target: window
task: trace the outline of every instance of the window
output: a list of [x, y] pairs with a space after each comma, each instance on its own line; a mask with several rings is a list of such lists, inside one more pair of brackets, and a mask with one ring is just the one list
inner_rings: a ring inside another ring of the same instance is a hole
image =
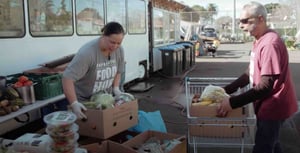
[[163, 44], [163, 39], [164, 41], [163, 35], [164, 37], [163, 30], [163, 12], [161, 10], [155, 9], [153, 11], [153, 30], [154, 44], [156, 45]]
[[72, 0], [29, 0], [28, 3], [29, 19], [29, 23], [30, 33], [34, 36], [51, 36], [68, 35], [72, 35], [73, 33], [72, 18]]
[[176, 29], [174, 28], [176, 27], [175, 24], [175, 14], [170, 13], [169, 18], [169, 39], [170, 37], [169, 41], [171, 42], [175, 42], [175, 33]]
[[170, 29], [169, 24], [169, 12], [163, 11], [163, 27], [164, 35], [163, 33], [164, 43], [168, 43], [169, 41], [170, 31], [169, 27]]
[[7, 37], [23, 37], [25, 34], [24, 13], [24, 9], [23, 0], [1, 0], [0, 5], [0, 37], [4, 38]]
[[125, 31], [127, 31], [126, 24], [126, 5], [125, 0], [122, 1], [118, 0], [107, 0], [107, 22], [108, 22], [114, 21], [120, 23], [123, 27]]
[[129, 34], [146, 33], [146, 5], [144, 1], [140, 0], [130, 0], [130, 3], [128, 3], [128, 32]]
[[80, 35], [97, 35], [101, 34], [101, 29], [103, 28], [104, 24], [104, 9], [103, 0], [76, 0], [76, 17], [77, 33]]

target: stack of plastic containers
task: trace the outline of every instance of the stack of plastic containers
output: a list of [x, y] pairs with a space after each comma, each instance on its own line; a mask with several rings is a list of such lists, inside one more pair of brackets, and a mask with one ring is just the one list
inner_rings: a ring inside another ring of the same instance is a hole
[[44, 118], [44, 120], [47, 125], [46, 130], [47, 134], [51, 137], [52, 141], [49, 147], [49, 152], [54, 153], [73, 153], [77, 150], [78, 145], [77, 141], [79, 137], [78, 130], [78, 125], [74, 123], [77, 120], [76, 115], [71, 112], [67, 111], [58, 111], [47, 115]]

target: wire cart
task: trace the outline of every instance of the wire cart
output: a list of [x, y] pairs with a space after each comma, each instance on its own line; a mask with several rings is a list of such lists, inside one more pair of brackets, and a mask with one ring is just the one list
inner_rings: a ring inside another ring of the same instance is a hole
[[[227, 117], [216, 117], [216, 112], [217, 106], [201, 106], [191, 102], [195, 94], [201, 94], [205, 87], [209, 85], [221, 86], [222, 87], [232, 82], [235, 78], [208, 77], [204, 78], [194, 77], [185, 77], [185, 90], [187, 106], [187, 120], [188, 128], [187, 141], [188, 145], [187, 147], [189, 152], [197, 153], [202, 148], [220, 147], [233, 148], [240, 148], [241, 153], [244, 153], [245, 148], [252, 148], [254, 144], [254, 135], [255, 131], [256, 119], [253, 109], [252, 104], [239, 108], [235, 109], [229, 113], [228, 113]], [[246, 91], [248, 87], [245, 87], [232, 94], [238, 94]]]

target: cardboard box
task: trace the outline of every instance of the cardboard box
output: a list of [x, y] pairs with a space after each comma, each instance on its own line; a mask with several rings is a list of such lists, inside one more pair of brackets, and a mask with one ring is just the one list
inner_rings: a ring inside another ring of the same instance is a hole
[[86, 114], [88, 118], [86, 121], [78, 120], [76, 122], [79, 126], [79, 134], [83, 136], [96, 137], [94, 138], [106, 139], [123, 131], [124, 131], [138, 123], [138, 104], [137, 100], [134, 101], [125, 103], [116, 107], [103, 110], [89, 109], [87, 110], [85, 114]]
[[221, 138], [237, 138], [242, 137], [244, 136], [247, 129], [247, 126], [241, 126], [244, 125], [244, 120], [248, 116], [249, 112], [247, 109], [249, 107], [243, 107], [235, 109], [228, 113], [226, 117], [222, 118], [221, 117], [217, 117], [217, 107], [219, 106], [206, 106], [200, 105], [196, 103], [193, 103], [190, 107], [190, 116], [195, 117], [197, 118], [195, 119], [189, 119], [193, 121], [189, 124], [189, 134], [192, 136], [210, 137]]
[[204, 121], [200, 123], [199, 124], [199, 125], [194, 124], [190, 124], [189, 127], [189, 131], [190, 135], [195, 136], [206, 137], [225, 138], [239, 138], [243, 137], [246, 131], [247, 126], [238, 126], [242, 124], [242, 122], [240, 121], [228, 121], [216, 120], [213, 120], [209, 121]]
[[86, 149], [88, 152], [89, 153], [136, 153], [135, 150], [134, 150], [130, 148], [115, 142], [108, 140], [107, 141], [103, 141], [101, 144], [95, 143], [87, 145], [81, 146], [81, 147]]
[[[217, 117], [217, 110], [218, 106], [216, 105], [211, 106], [209, 105], [205, 106], [198, 103], [192, 103], [190, 107], [190, 116], [193, 117]], [[228, 113], [226, 117], [228, 118], [235, 117], [245, 117], [247, 114], [245, 106], [240, 108], [234, 109]]]
[[178, 135], [176, 134], [168, 133], [164, 133], [156, 131], [146, 131], [142, 133], [123, 143], [123, 145], [127, 146], [131, 148], [135, 148], [135, 149], [143, 144], [148, 140], [153, 137], [158, 139], [162, 142], [165, 140], [180, 139], [181, 143], [176, 145], [169, 153], [186, 153], [187, 151], [187, 149], [186, 144], [187, 144], [185, 136]]

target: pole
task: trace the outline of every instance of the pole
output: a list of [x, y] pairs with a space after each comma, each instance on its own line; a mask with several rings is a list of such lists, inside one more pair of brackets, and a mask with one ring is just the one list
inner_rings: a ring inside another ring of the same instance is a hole
[[236, 0], [233, 0], [233, 7], [234, 11], [233, 12], [232, 27], [232, 36], [234, 36], [235, 38], [236, 34], [236, 22], [235, 24], [236, 20]]

